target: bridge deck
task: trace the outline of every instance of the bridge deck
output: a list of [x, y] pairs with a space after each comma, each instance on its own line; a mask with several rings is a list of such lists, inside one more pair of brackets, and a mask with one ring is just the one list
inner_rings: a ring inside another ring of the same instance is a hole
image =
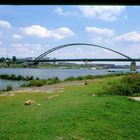
[[[77, 62], [75, 61], [79, 62], [77, 61], [90, 62], [94, 62], [99, 61], [106, 62], [104, 61], [109, 62], [118, 62], [116, 61], [121, 62], [129, 62], [136, 61], [140, 61], [140, 59], [123, 59], [119, 58], [113, 59], [103, 59], [105, 58], [102, 59], [98, 58], [100, 59], [96, 58], [95, 59], [89, 58], [85, 58], [83, 59], [55, 59], [43, 60], [39, 60], [36, 62]], [[22, 60], [20, 61], [30, 62], [34, 62], [34, 60]]]

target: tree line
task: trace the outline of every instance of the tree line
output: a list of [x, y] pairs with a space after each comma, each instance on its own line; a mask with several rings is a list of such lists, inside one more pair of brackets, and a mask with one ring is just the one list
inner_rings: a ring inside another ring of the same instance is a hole
[[12, 58], [7, 58], [9, 57], [4, 58], [6, 57], [1, 57], [0, 60], [0, 62], [5, 62], [9, 61], [12, 62], [16, 62], [17, 60], [16, 56], [12, 56]]

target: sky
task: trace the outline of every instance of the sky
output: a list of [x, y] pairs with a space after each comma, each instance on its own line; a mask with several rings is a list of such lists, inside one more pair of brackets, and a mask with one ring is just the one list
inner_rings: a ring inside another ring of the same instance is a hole
[[[45, 6], [41, 5], [31, 6], [18, 6], [0, 5], [0, 57], [10, 57], [15, 56], [19, 58], [30, 57], [36, 57], [42, 53], [54, 47], [65, 44], [72, 43], [89, 43], [99, 45], [110, 48], [125, 54], [133, 58], [140, 58], [140, 17], [139, 19], [140, 7], [138, 6], [85, 6], [76, 5], [71, 6], [53, 5]], [[89, 46], [74, 46], [66, 48], [51, 53], [48, 57], [55, 58], [123, 58], [123, 57], [107, 50]]]

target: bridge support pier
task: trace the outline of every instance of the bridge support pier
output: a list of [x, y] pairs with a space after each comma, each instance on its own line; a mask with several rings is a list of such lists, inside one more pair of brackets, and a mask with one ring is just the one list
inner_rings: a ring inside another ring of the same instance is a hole
[[136, 62], [134, 61], [132, 61], [130, 65], [130, 71], [136, 71]]

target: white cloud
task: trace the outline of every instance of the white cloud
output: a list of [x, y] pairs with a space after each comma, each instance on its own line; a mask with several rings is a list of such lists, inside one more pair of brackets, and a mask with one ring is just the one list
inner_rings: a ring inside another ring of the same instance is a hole
[[125, 8], [125, 6], [79, 6], [80, 11], [83, 13], [85, 17], [96, 18], [106, 21], [112, 21], [110, 22], [116, 21], [122, 12]]
[[20, 43], [15, 43], [17, 44], [13, 44], [11, 45], [15, 51], [19, 58], [20, 57], [27, 57], [32, 56], [33, 57], [37, 56], [42, 53], [43, 50], [44, 52], [44, 48], [40, 45], [42, 44], [36, 44], [22, 43], [24, 44]]
[[22, 36], [17, 34], [14, 34], [12, 35], [13, 39], [18, 40], [22, 39]]
[[60, 7], [58, 7], [53, 11], [59, 15], [63, 16], [76, 15], [78, 14], [75, 12], [71, 12], [65, 11]]
[[27, 50], [27, 48], [31, 47], [29, 46], [31, 45], [27, 43], [21, 44], [22, 43], [18, 43], [10, 45], [18, 50], [18, 51]]
[[0, 21], [0, 28], [7, 28], [8, 29], [12, 28], [11, 24], [7, 21], [1, 20]]
[[65, 14], [62, 8], [58, 7], [53, 11], [56, 13], [60, 15], [65, 15]]
[[[139, 58], [140, 54], [140, 32], [134, 31], [130, 31], [132, 32], [125, 33], [121, 35], [116, 35], [114, 31], [110, 29], [107, 28], [87, 27], [86, 30], [89, 34], [91, 38], [92, 43], [107, 47], [122, 53], [133, 58]], [[96, 51], [96, 54], [94, 56], [98, 58], [98, 57], [109, 58], [123, 58], [123, 57], [112, 52], [109, 52], [109, 53], [104, 50], [101, 50], [99, 49], [94, 51]]]
[[98, 35], [100, 35], [109, 36], [109, 37], [114, 35], [114, 31], [110, 29], [106, 28], [102, 28], [92, 27], [86, 27], [86, 31], [91, 34], [95, 36]]
[[34, 44], [30, 46], [35, 50], [43, 50], [42, 46], [39, 44]]
[[133, 32], [129, 32], [122, 35], [116, 37], [115, 40], [120, 41], [127, 41], [137, 43], [135, 42], [140, 42], [140, 32], [132, 31]]
[[66, 37], [74, 35], [74, 34], [69, 28], [65, 27], [61, 27], [57, 29], [49, 30], [46, 28], [39, 25], [33, 25], [28, 27], [22, 28], [20, 29], [27, 35], [34, 36], [40, 38], [49, 38], [56, 39], [60, 40], [65, 38]]
[[115, 35], [114, 30], [106, 28], [91, 27], [86, 27], [85, 29], [88, 34], [90, 35], [91, 39], [94, 44], [105, 45], [110, 45], [112, 43], [112, 39], [113, 39]]
[[4, 42], [0, 41], [0, 45]]

